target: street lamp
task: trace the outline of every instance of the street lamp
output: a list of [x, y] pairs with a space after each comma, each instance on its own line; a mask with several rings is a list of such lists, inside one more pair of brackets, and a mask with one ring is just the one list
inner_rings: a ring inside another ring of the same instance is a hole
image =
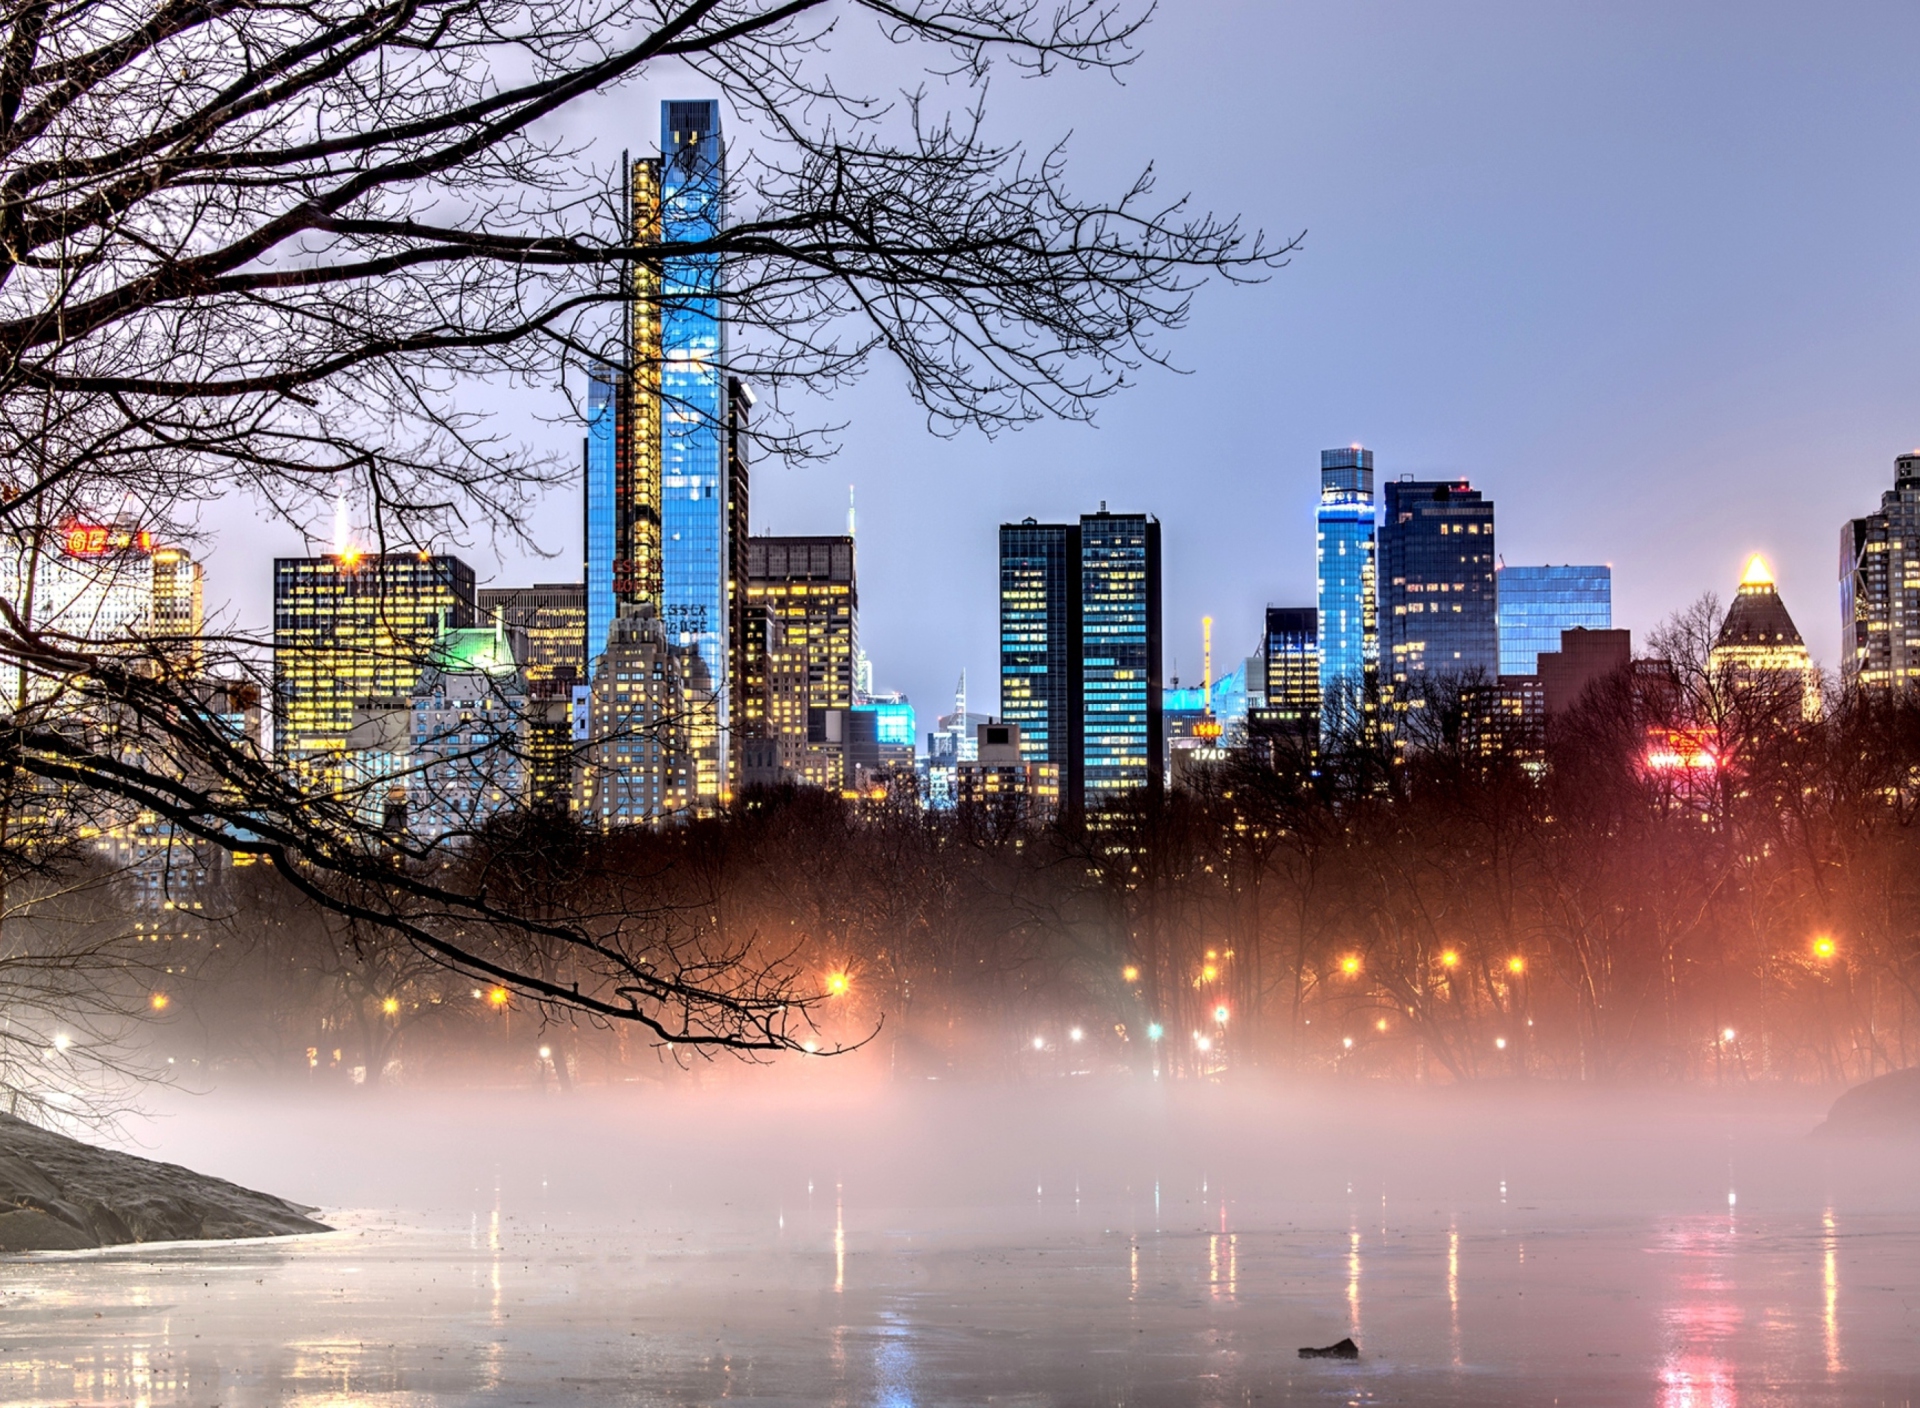
[[1153, 1042], [1159, 1042], [1164, 1035], [1164, 1029], [1161, 1023], [1155, 1022], [1149, 1024], [1147, 1028], [1148, 1039]]
[[1224, 1025], [1229, 1019], [1229, 1009], [1223, 1004], [1215, 1007], [1213, 1015], [1216, 1023]]

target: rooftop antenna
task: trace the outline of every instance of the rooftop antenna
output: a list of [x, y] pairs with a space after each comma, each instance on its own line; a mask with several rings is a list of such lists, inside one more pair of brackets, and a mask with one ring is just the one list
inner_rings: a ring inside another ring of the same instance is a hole
[[1203, 711], [1211, 715], [1212, 663], [1212, 633], [1213, 619], [1209, 616], [1203, 616], [1202, 622], [1203, 632]]
[[849, 495], [847, 515], [847, 534], [850, 538], [856, 536], [855, 488], [854, 484], [849, 484]]

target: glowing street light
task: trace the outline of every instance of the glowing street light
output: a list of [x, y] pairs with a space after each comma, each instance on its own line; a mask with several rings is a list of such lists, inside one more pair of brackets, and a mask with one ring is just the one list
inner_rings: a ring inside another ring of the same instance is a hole
[[1496, 1048], [1503, 1051], [1507, 1048], [1508, 1043], [1506, 1037], [1498, 1037], [1495, 1042]]
[[1201, 976], [1202, 981], [1210, 983], [1216, 980], [1218, 976], [1218, 967], [1210, 963], [1202, 967]]
[[63, 1053], [69, 1049], [73, 1041], [69, 1034], [63, 1032], [55, 1035], [53, 1039], [53, 1046], [56, 1051]]
[[812, 1038], [808, 1038], [802, 1042], [802, 1049], [808, 1054], [814, 1054], [819, 1050], [818, 1042]]
[[1044, 1038], [1040, 1036], [1035, 1036], [1032, 1041], [1032, 1046], [1034, 1050], [1039, 1051], [1044, 1050], [1045, 1042]]
[[549, 1061], [552, 1056], [551, 1047], [543, 1045], [538, 1050], [539, 1059], [543, 1061]]
[[1230, 1013], [1228, 1008], [1223, 1004], [1215, 1007], [1213, 1015], [1217, 1024], [1224, 1024], [1228, 1021]]
[[1358, 956], [1349, 955], [1340, 961], [1340, 971], [1347, 976], [1356, 976], [1361, 970], [1361, 962]]
[[381, 1009], [384, 1014], [389, 1016], [396, 1015], [400, 1009], [398, 999], [390, 996], [382, 1000]]
[[1070, 1030], [1069, 1035], [1071, 1041], [1077, 1043], [1083, 1040], [1084, 1034], [1083, 1030], [1079, 1027], [1075, 1027]]
[[1731, 1027], [1723, 1028], [1722, 1037], [1723, 1042], [1730, 1043], [1734, 1041], [1736, 1036], [1736, 1031]]
[[1342, 1039], [1344, 1048], [1350, 1051], [1354, 1044], [1353, 1037], [1349, 1036]]
[[825, 982], [826, 991], [832, 996], [839, 996], [844, 995], [850, 991], [851, 983], [850, 975], [844, 971], [836, 971], [827, 975]]
[[1440, 962], [1443, 967], [1449, 969], [1457, 968], [1461, 962], [1459, 953], [1451, 948], [1442, 952], [1440, 956]]
[[1524, 974], [1526, 967], [1525, 958], [1519, 955], [1514, 955], [1509, 958], [1506, 965], [1509, 972], [1515, 975]]
[[1135, 965], [1128, 964], [1121, 969], [1123, 980], [1128, 983], [1137, 982], [1140, 976], [1140, 969]]
[[1198, 1033], [1195, 1033], [1195, 1043], [1198, 1049], [1202, 1052], [1210, 1051], [1212, 1044], [1211, 1039]]
[[1148, 1024], [1147, 1035], [1150, 1041], [1157, 1042], [1164, 1037], [1164, 1029], [1161, 1023], [1156, 1022]]
[[502, 986], [495, 986], [488, 990], [487, 997], [488, 1004], [496, 1009], [504, 1008], [510, 1000], [510, 994], [508, 989]]
[[164, 1011], [170, 1004], [170, 996], [163, 992], [154, 992], [150, 998], [150, 1008], [156, 1012]]
[[1376, 1030], [1382, 1032], [1388, 1031], [1388, 1023], [1385, 1018], [1377, 1019], [1376, 1026]]
[[1835, 941], [1829, 936], [1823, 935], [1814, 939], [1812, 946], [1812, 951], [1815, 957], [1822, 960], [1832, 959], [1837, 954], [1837, 947]]

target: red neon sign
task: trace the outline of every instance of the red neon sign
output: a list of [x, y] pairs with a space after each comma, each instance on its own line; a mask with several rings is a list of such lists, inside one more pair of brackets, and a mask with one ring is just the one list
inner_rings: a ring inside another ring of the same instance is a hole
[[152, 548], [152, 534], [146, 530], [136, 531], [76, 521], [67, 524], [63, 531], [63, 549], [67, 555], [80, 558], [99, 557], [130, 549], [149, 553]]

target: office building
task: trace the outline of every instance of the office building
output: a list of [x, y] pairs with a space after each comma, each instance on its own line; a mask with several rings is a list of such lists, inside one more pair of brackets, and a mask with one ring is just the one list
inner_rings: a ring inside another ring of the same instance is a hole
[[157, 650], [176, 672], [193, 677], [203, 669], [203, 568], [184, 547], [167, 545], [154, 547], [151, 552], [153, 598], [151, 628]]
[[699, 808], [696, 792], [697, 761], [692, 744], [714, 707], [712, 684], [698, 651], [674, 642], [650, 607], [640, 606], [618, 617], [610, 629], [607, 648], [594, 664], [581, 762], [576, 772], [576, 812], [585, 823], [607, 830], [681, 817]]
[[[585, 478], [584, 568], [586, 635], [581, 652], [590, 665], [602, 653], [613, 618], [638, 605], [659, 606], [662, 587], [661, 538], [662, 362], [660, 274], [649, 261], [635, 260], [626, 272], [629, 281], [612, 356], [589, 368]], [[628, 241], [637, 246], [657, 244], [661, 236], [660, 161], [643, 159], [626, 163]]]
[[1542, 705], [1547, 715], [1561, 714], [1577, 705], [1590, 687], [1629, 666], [1631, 658], [1630, 632], [1624, 629], [1599, 630], [1576, 627], [1561, 631], [1559, 649], [1538, 654], [1536, 673], [1542, 685]]
[[[152, 632], [155, 601], [152, 535], [131, 525], [70, 522], [56, 532], [22, 533], [0, 540], [0, 597], [11, 604], [29, 628], [96, 646], [120, 646], [132, 650]], [[66, 677], [64, 672], [41, 673], [32, 666], [0, 672], [0, 695], [11, 709], [56, 695]]]
[[1840, 544], [1841, 622], [1841, 673], [1847, 683], [1875, 692], [1903, 691], [1920, 681], [1920, 450], [1895, 457], [1894, 488], [1883, 492], [1880, 511], [1844, 524]]
[[475, 607], [481, 626], [497, 623], [519, 634], [526, 699], [520, 739], [526, 765], [526, 799], [529, 804], [565, 810], [570, 804], [574, 758], [572, 709], [574, 689], [584, 689], [589, 671], [584, 649], [586, 638], [586, 591], [580, 582], [480, 589]]
[[1438, 685], [1496, 681], [1500, 671], [1495, 564], [1494, 505], [1464, 481], [1419, 481], [1408, 479], [1386, 482], [1379, 540], [1382, 694], [1396, 713], [1421, 705], [1425, 691]]
[[1031, 519], [1000, 526], [1000, 716], [1013, 727], [1030, 761], [1048, 763], [1058, 770], [1069, 797], [1082, 796], [1082, 607], [1079, 524], [1041, 524]]
[[422, 841], [447, 844], [470, 838], [493, 817], [525, 800], [527, 771], [522, 735], [529, 702], [523, 665], [528, 653], [528, 636], [497, 618], [490, 623], [444, 631], [435, 645], [432, 662], [402, 703], [400, 734], [404, 760], [401, 791], [407, 833]]
[[1487, 765], [1499, 761], [1515, 762], [1532, 771], [1544, 766], [1547, 711], [1543, 681], [1534, 674], [1500, 676], [1497, 680], [1467, 685], [1462, 691], [1460, 721], [1462, 755], [1466, 759]]
[[1577, 628], [1602, 631], [1611, 627], [1611, 570], [1609, 566], [1500, 566], [1496, 569], [1496, 587], [1500, 675], [1530, 675], [1535, 673], [1538, 654], [1558, 650], [1562, 630]]
[[[722, 268], [715, 253], [665, 259], [661, 277], [661, 517], [663, 584], [660, 613], [667, 630], [677, 643], [698, 648], [723, 696], [727, 672], [726, 640], [730, 466], [726, 452], [735, 431], [726, 407], [724, 323], [721, 316]], [[668, 245], [710, 242], [725, 224], [725, 167], [717, 100], [669, 100], [661, 104], [661, 234]]]
[[735, 774], [743, 758], [743, 744], [757, 736], [750, 728], [736, 686], [744, 671], [742, 653], [748, 630], [749, 595], [750, 487], [747, 454], [751, 412], [756, 400], [750, 389], [737, 379], [730, 379], [727, 403], [727, 442], [728, 487], [726, 538], [727, 560], [726, 600], [727, 604], [726, 646], [728, 654], [724, 699], [726, 713], [724, 719], [728, 757], [727, 791], [738, 791], [744, 784]]
[[1161, 567], [1160, 524], [1148, 515], [1108, 513], [1103, 505], [1099, 513], [1080, 518], [1081, 561], [1083, 797], [1069, 797], [1069, 805], [1097, 805], [1141, 792], [1157, 796], [1163, 787]]
[[851, 784], [844, 752], [844, 719], [831, 723], [828, 714], [843, 715], [854, 706], [854, 665], [858, 650], [854, 538], [850, 536], [756, 537], [749, 540], [745, 619], [747, 623], [737, 713], [747, 740], [772, 740], [783, 779], [841, 790]]
[[1369, 732], [1377, 714], [1379, 686], [1379, 639], [1378, 576], [1373, 453], [1356, 445], [1321, 452], [1321, 491], [1316, 533], [1317, 611], [1315, 638], [1318, 655], [1320, 727], [1324, 735], [1358, 739]]
[[1262, 651], [1264, 700], [1248, 712], [1249, 742], [1273, 765], [1312, 759], [1319, 753], [1321, 690], [1324, 675], [1317, 634], [1321, 610], [1315, 607], [1267, 607]]
[[426, 553], [365, 554], [348, 551], [333, 556], [276, 559], [274, 573], [274, 711], [276, 752], [285, 762], [322, 780], [327, 759], [345, 750], [357, 707], [366, 701], [410, 695], [444, 630], [473, 626], [474, 573], [456, 557]]
[[1709, 667], [1722, 685], [1778, 693], [1782, 706], [1795, 706], [1806, 719], [1816, 717], [1820, 706], [1819, 674], [1762, 557], [1752, 557], [1709, 653]]

